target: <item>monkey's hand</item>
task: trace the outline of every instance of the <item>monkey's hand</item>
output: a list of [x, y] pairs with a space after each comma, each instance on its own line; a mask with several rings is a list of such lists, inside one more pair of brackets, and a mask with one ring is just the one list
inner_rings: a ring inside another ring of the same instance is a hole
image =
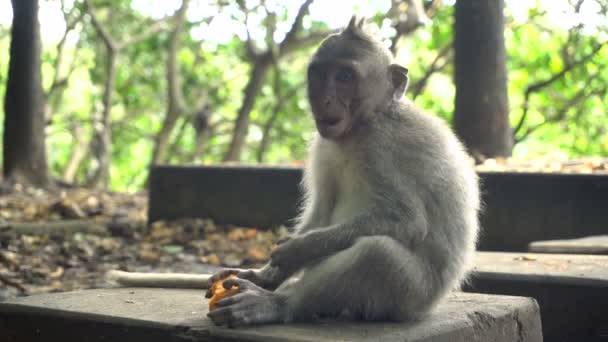
[[[237, 275], [237, 276], [242, 272], [246, 272], [246, 270], [236, 269], [224, 269], [214, 274], [209, 280], [209, 284], [212, 284], [218, 281], [226, 278], [230, 276], [231, 275]], [[211, 288], [208, 288], [206, 292], [205, 297], [210, 299], [213, 295], [212, 291], [211, 293]]]
[[[273, 267], [268, 264], [260, 269], [225, 269], [218, 272], [210, 278], [210, 283], [226, 278], [231, 275], [235, 275], [239, 278], [248, 280], [253, 283], [267, 290], [273, 290], [285, 280], [287, 276], [282, 274], [277, 267]], [[209, 288], [206, 293], [206, 297], [209, 299], [212, 295]]]
[[235, 327], [256, 324], [281, 322], [285, 320], [286, 300], [284, 296], [264, 289], [245, 279], [234, 278], [224, 281], [223, 286], [227, 289], [237, 285], [239, 293], [222, 299], [216, 303], [216, 309], [211, 311], [206, 315], [217, 325]]
[[318, 250], [313, 240], [313, 234], [309, 233], [306, 234], [292, 237], [278, 246], [271, 254], [271, 258], [270, 265], [279, 269], [282, 273], [293, 274], [304, 266], [318, 257]]

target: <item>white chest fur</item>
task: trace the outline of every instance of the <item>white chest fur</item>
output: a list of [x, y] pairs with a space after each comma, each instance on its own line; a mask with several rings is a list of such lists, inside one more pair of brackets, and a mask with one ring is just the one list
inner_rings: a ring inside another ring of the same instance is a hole
[[369, 188], [360, 171], [360, 166], [356, 164], [352, 159], [347, 158], [341, 149], [335, 144], [326, 140], [319, 140], [315, 146], [317, 158], [312, 165], [315, 185], [315, 189], [319, 191], [315, 197], [324, 208], [320, 208], [324, 214], [322, 220], [329, 225], [336, 224], [360, 214], [365, 211], [365, 208], [370, 206], [371, 200]]

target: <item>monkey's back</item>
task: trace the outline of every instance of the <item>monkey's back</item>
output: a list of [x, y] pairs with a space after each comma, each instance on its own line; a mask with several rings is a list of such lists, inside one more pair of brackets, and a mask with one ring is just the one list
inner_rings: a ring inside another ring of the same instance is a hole
[[409, 101], [405, 100], [388, 114], [389, 120], [376, 120], [382, 127], [376, 127], [370, 136], [383, 151], [375, 151], [376, 154], [390, 154], [391, 160], [388, 164], [395, 168], [399, 178], [393, 186], [400, 190], [401, 196], [415, 196], [419, 198], [419, 206], [413, 209], [423, 211], [427, 224], [426, 236], [414, 247], [421, 256], [427, 260], [447, 289], [457, 286], [462, 280], [472, 261], [479, 229], [478, 214], [480, 204], [478, 182], [473, 162], [456, 136], [442, 119], [425, 113]]

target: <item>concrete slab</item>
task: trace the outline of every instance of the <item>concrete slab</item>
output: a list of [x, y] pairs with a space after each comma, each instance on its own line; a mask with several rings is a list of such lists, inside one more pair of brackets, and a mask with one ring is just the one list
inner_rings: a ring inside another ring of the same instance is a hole
[[[576, 254], [608, 254], [608, 235], [598, 235], [596, 236], [589, 236], [575, 239], [553, 240], [535, 241], [529, 244], [528, 250], [532, 252], [543, 253], [553, 253]], [[608, 229], [608, 221], [606, 225]]]
[[473, 275], [464, 290], [470, 292], [532, 297], [540, 304], [544, 339], [548, 341], [608, 341], [608, 256], [590, 255], [575, 255], [478, 252]]
[[[480, 238], [479, 249], [490, 251], [527, 251], [529, 242], [547, 239], [568, 239], [588, 235], [605, 234], [608, 220], [608, 175], [479, 172], [485, 210], [481, 214], [481, 220], [484, 231]], [[218, 222], [260, 227], [282, 224], [289, 224], [296, 215], [301, 196], [299, 185], [302, 175], [301, 168], [291, 167], [245, 166], [241, 165], [215, 166], [156, 166], [151, 170], [148, 215], [150, 221], [186, 217], [212, 218]]]
[[528, 280], [532, 282], [578, 284], [593, 287], [608, 288], [608, 256], [594, 255], [544, 254], [540, 253], [515, 253], [493, 252], [478, 252], [473, 270], [477, 275], [485, 278], [508, 279], [516, 278]]
[[142, 288], [117, 288], [32, 296], [5, 303], [0, 303], [0, 329], [4, 341], [39, 341], [50, 340], [73, 341], [282, 341], [448, 341], [542, 341], [539, 310], [535, 301], [529, 298], [459, 293], [453, 294], [428, 317], [420, 322], [410, 323], [331, 322], [327, 321], [308, 324], [271, 325], [238, 329], [217, 328], [206, 317], [207, 303], [201, 290], [154, 289]]
[[289, 223], [298, 214], [298, 205], [301, 201], [300, 184], [302, 176], [302, 169], [298, 167], [276, 167], [229, 165], [213, 165], [209, 166], [156, 166], [152, 168], [150, 176], [148, 217], [151, 222], [163, 219], [176, 219], [186, 217], [212, 218], [215, 222], [260, 227], [266, 227]]

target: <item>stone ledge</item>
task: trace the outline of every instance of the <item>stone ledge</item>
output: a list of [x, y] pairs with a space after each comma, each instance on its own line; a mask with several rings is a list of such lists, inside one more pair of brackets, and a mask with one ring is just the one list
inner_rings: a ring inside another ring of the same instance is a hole
[[608, 235], [596, 235], [594, 236], [589, 236], [575, 239], [553, 240], [535, 241], [530, 243], [528, 248], [531, 252], [542, 253], [553, 253], [576, 254], [608, 254]]
[[531, 297], [536, 299], [540, 305], [542, 320], [543, 335], [546, 341], [608, 341], [608, 278], [608, 256], [594, 255], [570, 255], [548, 254], [478, 252], [473, 274], [464, 291], [470, 292]]
[[420, 322], [408, 323], [332, 322], [324, 321], [313, 324], [270, 325], [237, 329], [227, 329], [214, 326], [206, 317], [207, 303], [201, 290], [152, 289], [144, 288], [119, 288], [115, 289], [99, 289], [64, 293], [36, 295], [0, 304], [0, 330], [7, 341], [37, 341], [46, 340], [77, 341], [290, 341], [386, 341], [394, 340], [407, 341], [542, 341], [539, 309], [535, 301], [529, 298], [461, 293], [454, 293], [428, 317]]
[[557, 283], [595, 287], [608, 289], [608, 256], [592, 255], [517, 253], [491, 252], [477, 252], [475, 265], [473, 271], [477, 276], [486, 279], [508, 280], [512, 279], [525, 280], [530, 282], [551, 283]]

